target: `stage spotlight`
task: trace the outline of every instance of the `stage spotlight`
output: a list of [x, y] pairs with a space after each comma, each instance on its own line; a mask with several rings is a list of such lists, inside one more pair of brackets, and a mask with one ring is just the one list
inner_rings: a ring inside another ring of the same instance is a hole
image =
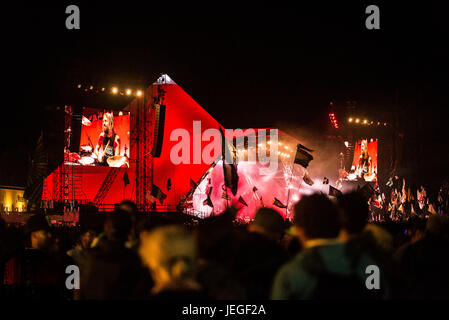
[[377, 125], [380, 125], [380, 122], [378, 122]]
[[367, 124], [368, 120], [366, 118], [363, 122], [363, 124]]
[[101, 91], [104, 92], [105, 90], [104, 86], [102, 89], [101, 87]]
[[361, 120], [357, 118], [355, 121], [357, 123], [361, 122], [359, 121]]
[[79, 83], [77, 87], [80, 88], [83, 86], [80, 84]]
[[348, 120], [349, 122], [353, 122], [353, 118], [349, 118]]
[[346, 141], [344, 143], [347, 149], [349, 147], [349, 143], [350, 142]]
[[387, 126], [387, 123], [384, 123], [384, 126]]
[[118, 88], [114, 87], [112, 89], [112, 93], [115, 94], [118, 92]]
[[92, 90], [93, 88], [93, 86], [90, 86], [89, 89]]
[[138, 90], [137, 93], [138, 98], [139, 97], [142, 96], [142, 91]]
[[127, 89], [126, 91], [126, 95], [131, 95], [132, 91], [131, 89]]

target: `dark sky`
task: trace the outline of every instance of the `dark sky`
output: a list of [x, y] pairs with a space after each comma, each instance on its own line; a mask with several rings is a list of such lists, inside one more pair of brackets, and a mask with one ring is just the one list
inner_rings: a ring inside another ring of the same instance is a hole
[[81, 12], [81, 30], [66, 30], [65, 25], [65, 7], [73, 3], [5, 6], [2, 10], [2, 37], [4, 58], [3, 77], [8, 86], [4, 94], [2, 134], [5, 144], [1, 149], [0, 161], [9, 165], [23, 163], [24, 155], [37, 139], [44, 106], [56, 103], [56, 97], [75, 82], [108, 85], [115, 83], [144, 86], [151, 84], [160, 73], [167, 73], [225, 127], [265, 127], [281, 121], [300, 126], [319, 122], [326, 114], [329, 101], [354, 100], [381, 108], [391, 108], [397, 92], [411, 100], [416, 96], [427, 103], [424, 111], [421, 104], [411, 107], [410, 117], [416, 117], [415, 112], [423, 112], [431, 119], [435, 115], [435, 121], [430, 134], [448, 133], [441, 121], [447, 104], [448, 81], [449, 35], [446, 19], [447, 11], [439, 5], [426, 2], [420, 5], [412, 3], [380, 4], [381, 30], [366, 30], [365, 23], [367, 2], [352, 4], [329, 4], [318, 2], [309, 5], [269, 7], [258, 4], [247, 8], [240, 2], [212, 2], [208, 5], [180, 7], [170, 2], [160, 5], [128, 1], [119, 3], [99, 2], [94, 5], [78, 2]]

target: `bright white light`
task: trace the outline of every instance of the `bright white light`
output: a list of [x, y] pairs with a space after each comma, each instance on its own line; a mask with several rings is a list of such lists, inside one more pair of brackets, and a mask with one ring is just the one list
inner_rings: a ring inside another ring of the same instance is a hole
[[346, 141], [344, 143], [347, 149], [349, 147], [349, 143], [350, 142]]
[[136, 94], [137, 94], [138, 98], [139, 97], [142, 95], [142, 91], [138, 90]]
[[112, 89], [112, 93], [115, 94], [118, 92], [118, 88], [114, 87]]
[[126, 95], [131, 95], [132, 91], [131, 89], [127, 89], [126, 91]]

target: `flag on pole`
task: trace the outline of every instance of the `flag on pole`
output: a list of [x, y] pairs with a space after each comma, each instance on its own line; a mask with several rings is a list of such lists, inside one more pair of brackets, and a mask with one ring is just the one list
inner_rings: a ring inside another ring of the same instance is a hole
[[206, 206], [206, 205], [212, 207], [213, 209], [213, 204], [211, 199], [210, 196], [212, 192], [213, 187], [211, 186], [210, 185], [207, 193], [207, 198], [203, 201], [203, 205]]
[[310, 186], [311, 186], [315, 183], [314, 182], [309, 176], [307, 172], [306, 171], [303, 177], [303, 181]]
[[313, 159], [313, 156], [309, 153], [306, 151], [313, 152], [313, 150], [309, 149], [301, 144], [298, 144], [297, 147], [297, 151], [295, 156], [294, 163], [299, 164], [305, 168], [309, 165], [310, 161], [314, 160]]
[[241, 195], [238, 200], [238, 202], [242, 203], [244, 206], [248, 207], [248, 205], [245, 201]]
[[330, 185], [329, 186], [329, 195], [334, 197], [338, 197], [342, 195], [342, 192], [334, 187]]
[[392, 187], [393, 185], [393, 179], [391, 176], [386, 184], [388, 187]]
[[225, 186], [231, 189], [232, 194], [236, 196], [237, 190], [239, 177], [237, 171], [236, 155], [235, 148], [231, 145], [230, 147], [226, 139], [223, 131], [220, 126], [219, 130], [221, 134], [222, 159], [223, 166], [224, 182]]
[[167, 192], [170, 191], [171, 187], [171, 180], [172, 179], [168, 178], [166, 185]]
[[123, 176], [124, 186], [126, 187], [129, 183], [130, 185], [129, 177], [126, 169], [125, 172]]
[[162, 205], [163, 203], [163, 202], [167, 197], [158, 186], [154, 185], [151, 188], [151, 196], [157, 199]]
[[280, 200], [275, 197], [273, 201], [273, 204], [278, 207], [281, 208], [287, 208], [287, 206], [283, 204]]

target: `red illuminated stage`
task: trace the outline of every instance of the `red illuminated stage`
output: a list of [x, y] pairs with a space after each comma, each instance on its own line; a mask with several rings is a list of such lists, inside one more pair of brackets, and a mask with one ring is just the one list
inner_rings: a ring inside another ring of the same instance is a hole
[[[111, 163], [101, 166], [94, 152], [101, 132], [102, 116], [110, 110], [100, 110], [93, 118], [83, 114], [79, 152], [66, 152], [65, 162], [45, 179], [42, 200], [52, 200], [57, 203], [88, 203], [93, 204], [103, 210], [111, 210], [114, 204], [124, 199], [130, 199], [136, 202], [142, 212], [154, 209], [151, 204], [158, 195], [153, 186], [157, 186], [167, 198], [158, 200], [156, 211], [174, 211], [181, 198], [187, 194], [191, 188], [191, 180], [198, 181], [210, 165], [196, 159], [190, 154], [190, 163], [173, 164], [170, 158], [170, 152], [177, 141], [171, 141], [170, 134], [176, 130], [183, 129], [189, 134], [192, 144], [199, 139], [206, 130], [211, 128], [218, 129], [220, 124], [165, 74], [121, 111], [121, 115], [114, 114], [115, 125], [122, 123], [117, 133], [121, 140], [120, 153], [119, 157], [126, 157], [128, 161], [116, 162], [111, 168]], [[201, 129], [197, 132], [193, 132], [193, 121], [201, 121]], [[200, 141], [200, 149], [208, 143]], [[125, 125], [129, 117], [129, 130]], [[124, 183], [127, 177], [129, 184]]]
[[[86, 204], [95, 206], [101, 211], [110, 211], [116, 203], [127, 198], [135, 201], [141, 211], [180, 211], [202, 218], [221, 212], [229, 205], [235, 205], [240, 208], [238, 217], [245, 220], [252, 219], [258, 207], [276, 207], [286, 219], [291, 216], [292, 206], [302, 195], [317, 192], [328, 193], [329, 185], [323, 185], [322, 176], [312, 180], [304, 167], [294, 162], [298, 140], [279, 130], [269, 129], [257, 129], [240, 133], [246, 140], [236, 151], [239, 160], [237, 165], [238, 183], [235, 192], [224, 186], [224, 176], [220, 152], [211, 152], [210, 147], [217, 137], [210, 133], [221, 128], [220, 124], [182, 89], [165, 74], [143, 92], [139, 93], [127, 106], [115, 110], [83, 108], [79, 120], [80, 129], [79, 139], [74, 139], [74, 114], [71, 107], [66, 106], [66, 117], [64, 162], [45, 179], [42, 198], [44, 203], [57, 203], [65, 205]], [[277, 165], [274, 169], [247, 156], [253, 152], [272, 155]], [[190, 145], [186, 153], [179, 148], [181, 141]], [[239, 135], [229, 136], [226, 129], [226, 137], [229, 142]], [[254, 144], [248, 144], [250, 136], [255, 137]], [[112, 94], [119, 94], [119, 89], [113, 89]], [[182, 154], [182, 161], [175, 161]], [[204, 158], [209, 153], [209, 160]]]

